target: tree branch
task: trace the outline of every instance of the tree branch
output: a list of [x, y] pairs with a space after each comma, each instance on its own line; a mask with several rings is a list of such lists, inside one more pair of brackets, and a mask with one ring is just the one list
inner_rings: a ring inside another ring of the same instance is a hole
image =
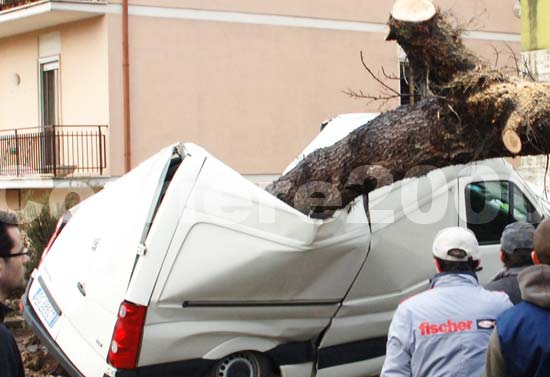
[[[367, 194], [380, 186], [408, 177], [420, 176], [436, 168], [496, 157], [550, 153], [550, 84], [532, 83], [489, 67], [463, 46], [458, 29], [451, 26], [437, 10], [429, 17], [432, 4], [429, 0], [400, 0], [394, 4], [390, 18], [387, 39], [397, 41], [406, 53], [414, 72], [414, 82], [423, 86], [423, 93], [428, 94], [415, 105], [403, 106], [382, 114], [330, 147], [319, 149], [304, 158], [295, 168], [268, 186], [267, 191], [302, 212], [316, 218], [329, 218], [337, 209], [344, 208], [358, 196]], [[355, 92], [348, 89], [347, 94], [360, 98], [370, 98], [361, 91]], [[361, 53], [362, 64], [376, 81], [382, 83], [367, 66]], [[420, 9], [420, 13], [415, 15], [415, 9]]]

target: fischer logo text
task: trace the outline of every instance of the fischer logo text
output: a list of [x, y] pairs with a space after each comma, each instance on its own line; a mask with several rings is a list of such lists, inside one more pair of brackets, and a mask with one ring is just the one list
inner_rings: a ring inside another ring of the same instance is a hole
[[439, 334], [443, 334], [453, 332], [462, 332], [471, 331], [473, 322], [472, 320], [454, 322], [450, 319], [443, 323], [437, 324], [432, 324], [426, 321], [420, 323], [419, 328], [421, 336], [426, 336]]

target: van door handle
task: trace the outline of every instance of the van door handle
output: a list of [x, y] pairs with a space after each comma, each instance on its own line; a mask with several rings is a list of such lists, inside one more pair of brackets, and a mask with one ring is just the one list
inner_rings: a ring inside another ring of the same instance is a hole
[[80, 292], [83, 296], [86, 296], [86, 292], [84, 286], [81, 282], [77, 282], [77, 287]]

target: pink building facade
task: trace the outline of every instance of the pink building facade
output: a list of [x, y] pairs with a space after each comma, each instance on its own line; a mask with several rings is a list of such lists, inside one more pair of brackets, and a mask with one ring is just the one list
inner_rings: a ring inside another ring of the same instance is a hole
[[[384, 42], [385, 26], [393, 1], [337, 0], [265, 1], [237, 0], [130, 0], [128, 8], [129, 124], [130, 135], [128, 147], [130, 165], [135, 166], [165, 145], [181, 141], [197, 143], [250, 179], [265, 182], [278, 175], [318, 132], [321, 122], [339, 113], [383, 111], [399, 105], [398, 97], [384, 105], [354, 100], [342, 93], [349, 88], [375, 94], [381, 89], [363, 68], [359, 57], [361, 50], [373, 71], [399, 77], [403, 56], [394, 42]], [[125, 171], [125, 128], [123, 24], [124, 4], [120, 1], [72, 0], [0, 0], [0, 190], [5, 190], [6, 206], [24, 206], [26, 193], [49, 193], [54, 189], [59, 197], [73, 191], [84, 197]], [[467, 31], [464, 35], [465, 43], [490, 62], [513, 68], [512, 52], [520, 54], [520, 21], [513, 13], [514, 1], [491, 0], [435, 1], [443, 10], [451, 10]], [[390, 86], [400, 90], [400, 80], [385, 79]]]

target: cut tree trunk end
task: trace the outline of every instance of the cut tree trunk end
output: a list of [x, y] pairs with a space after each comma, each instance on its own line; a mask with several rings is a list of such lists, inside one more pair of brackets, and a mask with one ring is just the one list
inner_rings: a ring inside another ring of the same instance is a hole
[[433, 3], [429, 0], [397, 0], [392, 8], [391, 15], [394, 19], [404, 22], [421, 22], [426, 21], [434, 17], [436, 13], [436, 9]]
[[522, 146], [521, 144], [521, 140], [520, 138], [514, 130], [510, 128], [505, 128], [503, 131], [502, 136], [502, 140], [507, 150], [514, 154], [519, 154], [521, 151]]
[[433, 169], [490, 158], [520, 155], [550, 154], [550, 85], [525, 81], [489, 67], [464, 46], [460, 37], [461, 30], [451, 25], [429, 0], [397, 0], [388, 22], [387, 40], [395, 40], [404, 50], [414, 73], [414, 80], [421, 88], [422, 100], [415, 104], [400, 107], [382, 114], [332, 146], [318, 150], [305, 157], [295, 168], [268, 186], [267, 191], [303, 213], [315, 218], [328, 218], [337, 210], [345, 207], [357, 197], [380, 187], [404, 178], [421, 176]]

